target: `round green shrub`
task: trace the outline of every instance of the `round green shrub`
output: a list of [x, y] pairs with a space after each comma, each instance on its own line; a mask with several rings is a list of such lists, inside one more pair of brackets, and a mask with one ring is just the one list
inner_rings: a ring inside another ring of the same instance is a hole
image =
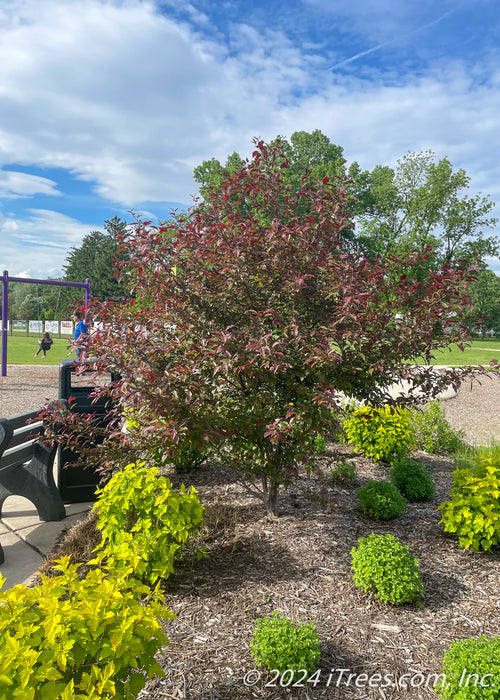
[[319, 639], [313, 622], [295, 625], [292, 621], [282, 616], [275, 610], [270, 618], [258, 618], [255, 622], [254, 632], [250, 644], [251, 652], [257, 664], [266, 666], [270, 670], [276, 669], [283, 673], [289, 669], [295, 673], [303, 669], [313, 673], [320, 658]]
[[351, 552], [354, 583], [367, 593], [373, 593], [375, 597], [382, 602], [398, 605], [420, 600], [424, 591], [423, 583], [418, 568], [418, 560], [410, 552], [408, 546], [404, 545], [391, 535], [381, 535], [373, 533], [367, 537], [358, 539], [358, 548], [353, 548]]
[[441, 698], [453, 698], [453, 700], [500, 700], [500, 636], [489, 638], [483, 635], [476, 639], [471, 638], [452, 643], [451, 647], [444, 653], [442, 672], [445, 676], [441, 684], [435, 688]]
[[329, 478], [332, 485], [339, 483], [349, 484], [355, 482], [357, 474], [355, 466], [351, 463], [341, 463], [336, 465], [331, 469]]
[[411, 415], [408, 410], [401, 410], [387, 406], [380, 408], [365, 406], [353, 412], [351, 416], [342, 424], [349, 443], [353, 445], [367, 457], [377, 461], [391, 462], [395, 459], [404, 457], [411, 451], [414, 442], [413, 431], [410, 419]]
[[435, 493], [435, 486], [431, 475], [424, 465], [414, 460], [408, 459], [404, 459], [395, 461], [390, 472], [390, 478], [391, 482], [409, 502], [424, 501], [428, 501], [432, 499]]
[[373, 480], [368, 482], [362, 487], [358, 489], [356, 493], [360, 509], [367, 515], [372, 518], [378, 520], [388, 520], [397, 517], [406, 511], [407, 501], [393, 484], [386, 481], [379, 481]]

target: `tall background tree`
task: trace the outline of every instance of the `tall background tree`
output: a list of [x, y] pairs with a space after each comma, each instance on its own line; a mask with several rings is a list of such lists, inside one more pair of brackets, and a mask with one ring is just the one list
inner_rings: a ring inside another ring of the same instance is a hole
[[386, 254], [408, 252], [415, 250], [422, 252], [430, 245], [437, 254], [436, 259], [437, 263], [454, 263], [461, 259], [471, 260], [475, 255], [479, 261], [499, 255], [499, 236], [485, 236], [485, 229], [494, 227], [498, 221], [489, 215], [495, 204], [487, 196], [467, 194], [470, 184], [470, 178], [463, 169], [454, 171], [447, 157], [436, 162], [435, 156], [430, 150], [419, 153], [408, 153], [398, 162], [395, 170], [386, 166], [376, 166], [372, 172], [362, 171], [356, 162], [350, 167], [349, 174], [353, 181], [353, 194], [356, 199], [356, 217], [358, 238], [365, 246], [368, 252]]
[[[454, 170], [447, 157], [437, 161], [433, 152], [408, 153], [398, 161], [395, 169], [385, 165], [378, 165], [371, 171], [363, 170], [357, 161], [347, 166], [343, 148], [333, 143], [319, 129], [310, 133], [302, 131], [293, 133], [289, 141], [280, 137], [272, 144], [279, 144], [287, 163], [283, 178], [292, 191], [297, 191], [303, 176], [313, 180], [326, 177], [348, 179], [345, 185], [347, 194], [346, 209], [353, 219], [342, 235], [349, 240], [355, 238], [363, 247], [367, 255], [403, 254], [415, 251], [422, 253], [430, 246], [436, 253], [431, 264], [455, 263], [461, 259], [482, 261], [499, 255], [500, 247], [498, 235], [486, 235], [486, 230], [495, 227], [497, 220], [490, 215], [495, 203], [481, 194], [469, 195], [470, 178], [463, 169]], [[194, 170], [194, 178], [200, 184], [200, 195], [204, 198], [212, 186], [220, 186], [225, 177], [234, 173], [243, 165], [243, 158], [237, 153], [233, 153], [223, 166], [216, 158], [204, 162]], [[425, 275], [425, 267], [431, 263], [420, 261], [421, 270], [413, 270], [416, 276]]]
[[70, 281], [83, 282], [87, 277], [91, 279], [92, 289], [92, 296], [102, 300], [116, 298], [121, 298], [126, 295], [125, 289], [115, 275], [115, 263], [123, 259], [121, 238], [127, 237], [127, 223], [116, 216], [104, 222], [104, 233], [100, 231], [92, 231], [84, 238], [80, 247], [74, 247], [69, 251], [64, 268], [64, 279]]

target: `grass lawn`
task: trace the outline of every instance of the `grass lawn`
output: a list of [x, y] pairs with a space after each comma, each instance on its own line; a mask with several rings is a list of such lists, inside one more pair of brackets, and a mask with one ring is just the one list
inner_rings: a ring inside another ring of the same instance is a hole
[[[37, 357], [33, 357], [38, 347], [38, 336], [34, 335], [27, 337], [24, 333], [21, 335], [9, 335], [7, 344], [8, 350], [8, 364], [35, 364], [39, 363], [53, 365], [59, 365], [60, 361], [67, 358], [69, 341], [65, 338], [54, 338], [54, 343], [45, 360], [41, 354]], [[448, 349], [435, 352], [436, 358], [431, 364], [462, 365], [467, 364], [480, 365], [488, 365], [491, 360], [497, 358], [500, 364], [500, 339], [496, 339], [476, 340], [471, 341], [471, 347], [466, 349], [462, 352], [458, 347], [452, 346]], [[424, 361], [419, 358], [415, 361], [421, 365]], [[68, 357], [74, 357], [74, 353]]]
[[[492, 359], [497, 359], [500, 364], [500, 339], [496, 339], [475, 340], [471, 341], [471, 346], [465, 348], [463, 352], [455, 344], [446, 349], [434, 352], [435, 358], [430, 364], [459, 365], [488, 365]], [[415, 361], [419, 364], [424, 364], [422, 359]]]
[[54, 342], [51, 349], [47, 353], [46, 358], [43, 358], [43, 351], [36, 357], [34, 356], [39, 347], [38, 340], [38, 336], [32, 336], [28, 337], [25, 335], [19, 336], [9, 335], [7, 345], [7, 364], [28, 364], [59, 365], [61, 360], [75, 357], [74, 353], [68, 356], [69, 351], [67, 347], [70, 343], [66, 338], [53, 338]]

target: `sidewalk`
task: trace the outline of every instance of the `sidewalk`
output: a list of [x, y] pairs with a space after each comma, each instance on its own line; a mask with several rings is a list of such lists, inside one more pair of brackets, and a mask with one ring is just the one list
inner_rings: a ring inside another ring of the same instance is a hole
[[50, 522], [40, 521], [37, 511], [31, 502], [25, 498], [11, 495], [4, 504], [0, 521], [0, 542], [4, 552], [5, 560], [0, 566], [0, 574], [6, 578], [2, 590], [6, 590], [17, 584], [28, 584], [35, 575], [42, 564], [45, 558], [62, 538], [63, 534], [84, 518], [92, 507], [93, 503], [78, 503], [65, 505], [67, 516], [62, 521]]

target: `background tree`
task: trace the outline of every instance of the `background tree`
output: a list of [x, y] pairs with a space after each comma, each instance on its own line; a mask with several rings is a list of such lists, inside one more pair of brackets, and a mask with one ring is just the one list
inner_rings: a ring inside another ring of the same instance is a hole
[[[299, 464], [312, 458], [314, 435], [332, 432], [342, 393], [376, 404], [393, 401], [386, 390], [396, 379], [407, 378], [413, 390], [395, 403], [415, 403], [413, 389], [419, 387], [429, 397], [460, 376], [456, 370], [443, 375], [411, 367], [405, 362], [463, 337], [457, 314], [466, 302], [464, 269], [433, 270], [420, 284], [404, 273], [408, 258], [367, 258], [358, 250], [345, 250], [343, 232], [349, 225], [345, 188], [337, 181], [303, 179], [297, 191], [290, 190], [286, 159], [279, 149], [258, 142], [252, 160], [214, 186], [207, 185], [203, 203], [159, 229], [139, 222], [127, 240], [127, 255], [120, 265], [122, 279], [135, 300], [121, 305], [99, 305], [97, 311], [106, 328], [95, 336], [94, 350], [110, 370], [117, 370], [124, 379], [114, 390], [122, 411], [131, 409], [137, 430], [122, 438], [128, 443], [136, 438], [146, 458], [152, 448], [168, 457], [185, 444], [216, 447], [222, 459], [245, 475], [247, 486], [263, 499], [268, 513], [277, 513], [278, 488], [291, 482]], [[436, 323], [445, 317], [450, 319], [451, 336], [435, 336]], [[418, 254], [409, 261], [418, 264]]]
[[478, 276], [477, 280], [472, 282], [470, 287], [471, 295], [474, 306], [474, 310], [469, 322], [471, 329], [479, 332], [484, 339], [485, 333], [492, 330], [496, 333], [500, 333], [500, 278], [488, 269], [483, 269]]
[[87, 277], [91, 279], [92, 295], [100, 299], [121, 298], [126, 294], [124, 287], [114, 275], [114, 264], [123, 258], [121, 238], [126, 237], [127, 229], [127, 223], [116, 216], [104, 222], [105, 233], [94, 231], [85, 236], [80, 247], [73, 247], [68, 254], [64, 268], [64, 280], [83, 283]]
[[[483, 261], [488, 257], [498, 257], [500, 249], [498, 236], [486, 236], [484, 229], [495, 227], [497, 221], [489, 215], [495, 204], [483, 195], [468, 196], [470, 178], [463, 169], [454, 171], [448, 159], [444, 158], [437, 162], [432, 152], [408, 153], [398, 162], [396, 169], [380, 164], [371, 171], [364, 171], [356, 161], [347, 168], [343, 148], [334, 144], [319, 129], [310, 133], [302, 131], [293, 133], [289, 141], [280, 136], [272, 143], [279, 146], [287, 162], [283, 177], [293, 192], [298, 190], [303, 177], [313, 180], [349, 176], [345, 185], [348, 196], [345, 206], [353, 221], [344, 230], [344, 239], [351, 240], [355, 237], [368, 255], [397, 253], [402, 254], [415, 250], [422, 254], [429, 245], [437, 252], [433, 264], [454, 263], [460, 259], [477, 259]], [[219, 187], [225, 178], [236, 172], [244, 162], [239, 153], [233, 153], [223, 166], [215, 159], [204, 162], [194, 170], [194, 178], [199, 183], [201, 196], [205, 197], [213, 186]], [[425, 276], [427, 261], [420, 272], [414, 271], [417, 276]]]
[[422, 252], [430, 245], [435, 251], [437, 263], [454, 263], [462, 258], [470, 260], [475, 256], [482, 261], [489, 256], [499, 256], [499, 240], [497, 236], [485, 236], [484, 229], [494, 227], [497, 220], [488, 216], [495, 204], [480, 194], [472, 197], [465, 194], [470, 184], [470, 179], [462, 168], [454, 172], [448, 159], [444, 158], [437, 162], [431, 150], [419, 153], [409, 153], [399, 160], [395, 171], [388, 167], [378, 166], [371, 172], [362, 172], [356, 163], [351, 166], [349, 173], [353, 180], [353, 194], [357, 201], [356, 208], [358, 237], [368, 252], [385, 254], [415, 251]]

